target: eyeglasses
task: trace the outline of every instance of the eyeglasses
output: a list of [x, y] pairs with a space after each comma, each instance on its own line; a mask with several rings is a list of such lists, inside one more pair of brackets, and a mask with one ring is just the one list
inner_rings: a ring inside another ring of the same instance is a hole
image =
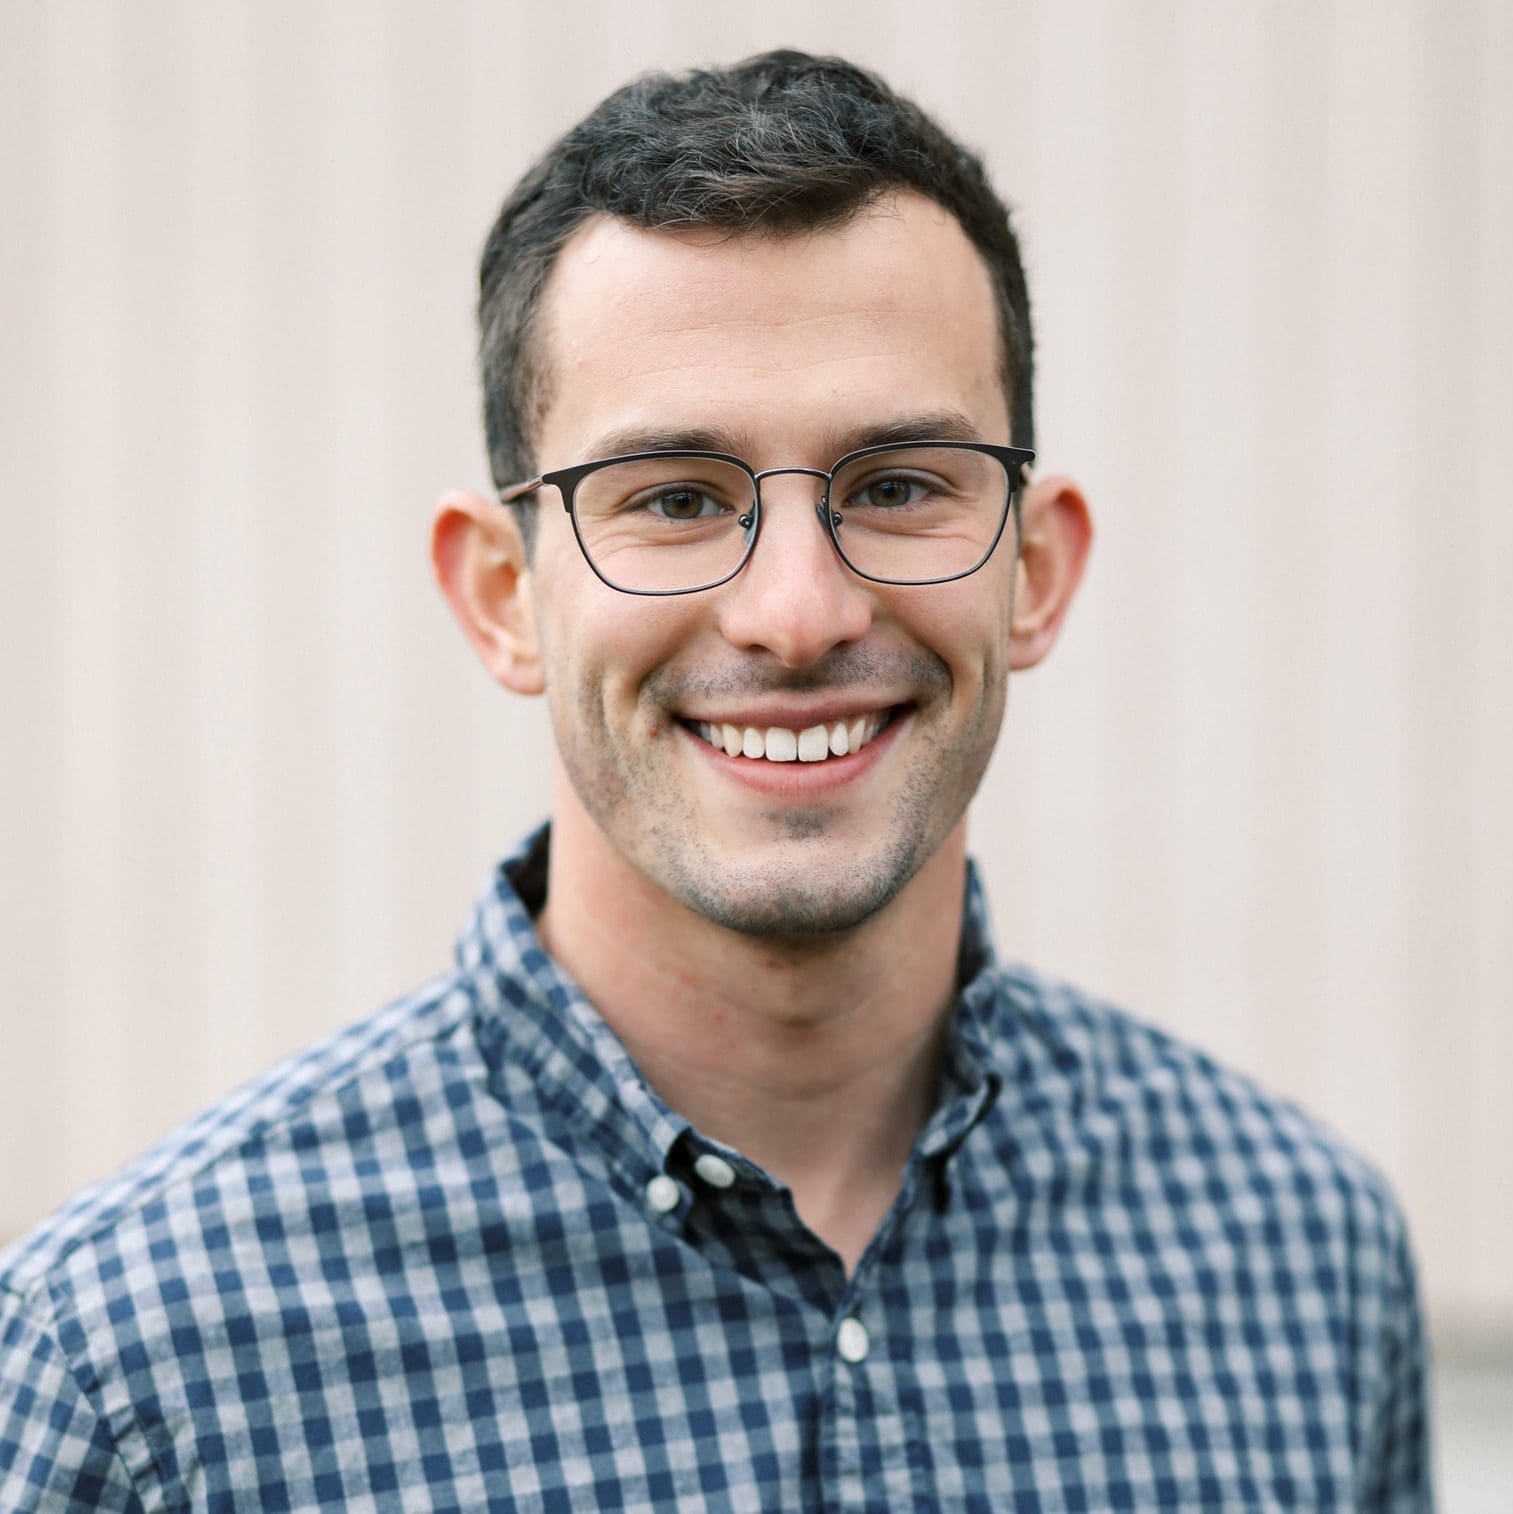
[[500, 492], [504, 504], [551, 486], [559, 491], [587, 564], [607, 586], [632, 595], [667, 595], [697, 592], [726, 583], [742, 569], [755, 549], [762, 522], [762, 481], [793, 473], [824, 481], [815, 514], [842, 562], [863, 579], [893, 585], [933, 585], [965, 577], [983, 566], [994, 551], [1017, 497], [1021, 473], [1035, 458], [1031, 450], [978, 442], [926, 441], [867, 447], [843, 456], [829, 471], [799, 466], [756, 471], [736, 456], [706, 451], [652, 451], [608, 458], [554, 470]]

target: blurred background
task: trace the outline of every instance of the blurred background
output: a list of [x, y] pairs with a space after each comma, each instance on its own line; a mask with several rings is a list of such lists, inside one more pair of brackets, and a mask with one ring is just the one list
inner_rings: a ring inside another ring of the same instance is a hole
[[1021, 679], [973, 827], [1004, 950], [1122, 1002], [1299, 1100], [1368, 1154], [1393, 1181], [1413, 1224], [1440, 1371], [1440, 1484], [1449, 1511], [1513, 1508], [1513, 424], [1513, 7], [1491, 0], [1348, 3], [699, 3], [4, 0], [0, 8], [0, 656], [4, 693], [0, 772], [0, 1244], [234, 1083], [437, 971], [489, 863], [545, 811], [549, 739], [543, 708], [504, 696], [473, 662], [430, 582], [424, 553], [431, 502], [448, 485], [486, 485], [472, 355], [475, 260], [503, 193], [549, 140], [629, 75], [795, 44], [873, 65], [981, 152], [1015, 210], [1037, 309], [1041, 464], [1083, 482], [1101, 528], [1089, 577], [1055, 656]]

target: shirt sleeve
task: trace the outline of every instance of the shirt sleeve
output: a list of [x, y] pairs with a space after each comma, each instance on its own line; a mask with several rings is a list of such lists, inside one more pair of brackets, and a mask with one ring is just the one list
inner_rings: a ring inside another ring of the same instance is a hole
[[1427, 1359], [1414, 1265], [1405, 1232], [1399, 1228], [1383, 1321], [1378, 1392], [1368, 1433], [1361, 1488], [1360, 1509], [1387, 1514], [1425, 1514], [1433, 1508], [1427, 1396]]
[[0, 1508], [11, 1514], [28, 1514], [84, 1508], [142, 1514], [143, 1507], [117, 1451], [111, 1434], [82, 1389], [53, 1336], [15, 1294], [0, 1290]]

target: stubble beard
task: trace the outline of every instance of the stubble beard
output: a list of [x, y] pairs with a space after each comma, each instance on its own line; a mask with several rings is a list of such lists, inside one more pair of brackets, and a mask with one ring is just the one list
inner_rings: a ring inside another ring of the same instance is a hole
[[[862, 852], [841, 834], [842, 820], [824, 810], [775, 810], [763, 817], [784, 849], [781, 858], [740, 862], [711, 851], [698, 810], [686, 791], [670, 782], [666, 759], [656, 748], [688, 738], [676, 727], [663, 729], [658, 740], [630, 751], [615, 741], [597, 691], [584, 689], [576, 700], [575, 741], [554, 709], [559, 752], [580, 804], [614, 849], [680, 904], [712, 923], [749, 937], [798, 940], [853, 930], [886, 907], [921, 869], [960, 819], [985, 770], [1001, 723], [1003, 702], [988, 700], [949, 751], [929, 742], [897, 793], [877, 843]], [[934, 660], [927, 675], [917, 668], [916, 687], [951, 689], [949, 670]], [[627, 816], [642, 824], [638, 834], [625, 831]]]

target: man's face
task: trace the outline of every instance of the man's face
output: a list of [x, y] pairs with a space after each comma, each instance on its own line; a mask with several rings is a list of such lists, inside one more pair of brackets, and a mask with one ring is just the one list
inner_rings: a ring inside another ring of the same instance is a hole
[[[638, 598], [605, 587], [583, 561], [553, 490], [542, 493], [530, 576], [542, 661], [562, 772], [558, 803], [581, 806], [606, 868], [629, 867], [698, 914], [741, 932], [790, 936], [849, 928], [884, 906], [958, 827], [988, 761], [1004, 712], [1014, 569], [1013, 528], [975, 576], [935, 587], [889, 587], [858, 579], [837, 557], [814, 513], [818, 480], [792, 475], [764, 482], [762, 531], [753, 557], [731, 583], [686, 597]], [[545, 292], [539, 338], [549, 387], [536, 443], [543, 469], [651, 447], [699, 446], [735, 453], [756, 468], [828, 466], [887, 426], [922, 422], [926, 436], [950, 429], [993, 442], [1010, 439], [994, 303], [987, 269], [955, 219], [931, 201], [906, 193], [832, 230], [779, 238], [725, 238], [709, 232], [646, 232], [605, 217], [586, 225], [565, 248]], [[786, 745], [781, 735], [765, 757], [733, 756], [707, 739], [708, 730], [799, 731], [847, 726], [847, 754], [810, 762], [768, 760]]]

